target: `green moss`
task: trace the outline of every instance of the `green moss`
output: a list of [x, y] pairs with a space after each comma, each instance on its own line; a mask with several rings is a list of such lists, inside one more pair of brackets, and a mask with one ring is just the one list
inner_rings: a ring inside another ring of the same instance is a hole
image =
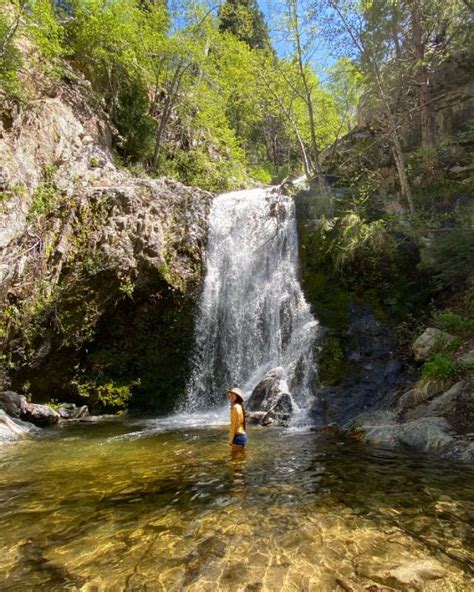
[[[185, 292], [185, 286], [184, 281], [180, 274], [176, 272], [172, 269], [172, 266], [167, 263], [162, 263], [158, 268], [159, 272], [165, 281], [167, 283], [175, 289], [181, 292]], [[170, 258], [169, 253], [167, 258]]]
[[336, 337], [330, 337], [325, 345], [322, 356], [319, 363], [319, 376], [322, 384], [332, 384], [338, 381], [343, 375], [345, 365], [344, 360], [344, 355], [340, 340]]

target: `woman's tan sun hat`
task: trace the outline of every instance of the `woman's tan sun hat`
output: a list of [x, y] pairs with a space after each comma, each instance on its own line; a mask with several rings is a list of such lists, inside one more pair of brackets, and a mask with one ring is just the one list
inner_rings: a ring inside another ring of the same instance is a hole
[[244, 396], [244, 394], [242, 390], [236, 387], [233, 387], [229, 389], [228, 388], [227, 393], [233, 393], [241, 397], [242, 399]]

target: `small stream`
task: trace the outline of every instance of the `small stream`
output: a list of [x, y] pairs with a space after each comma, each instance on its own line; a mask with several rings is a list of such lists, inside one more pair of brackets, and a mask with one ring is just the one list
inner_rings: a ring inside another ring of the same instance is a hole
[[473, 557], [474, 471], [466, 466], [442, 463], [425, 457], [368, 448], [359, 443], [344, 441], [312, 432], [257, 428], [251, 430], [247, 454], [231, 461], [227, 444], [226, 411], [207, 415], [183, 415], [165, 419], [132, 419], [89, 425], [76, 424], [50, 430], [39, 439], [0, 448], [1, 483], [0, 490], [1, 519], [0, 588], [3, 592], [24, 590], [151, 591], [191, 590], [196, 591], [380, 591], [385, 590], [472, 591]]

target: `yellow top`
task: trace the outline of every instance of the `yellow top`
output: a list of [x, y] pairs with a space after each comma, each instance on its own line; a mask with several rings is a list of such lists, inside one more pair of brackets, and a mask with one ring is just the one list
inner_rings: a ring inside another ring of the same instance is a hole
[[232, 444], [235, 435], [240, 433], [241, 434], [245, 434], [244, 423], [244, 416], [241, 404], [235, 403], [231, 409], [230, 420], [229, 443]]

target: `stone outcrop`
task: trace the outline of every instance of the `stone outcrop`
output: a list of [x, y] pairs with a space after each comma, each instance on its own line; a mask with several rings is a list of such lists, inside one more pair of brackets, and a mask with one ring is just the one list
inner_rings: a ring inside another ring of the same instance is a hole
[[2, 107], [8, 125], [0, 128], [0, 183], [3, 191], [0, 215], [0, 312], [5, 329], [4, 351], [12, 368], [7, 379], [17, 391], [29, 383], [34, 401], [48, 400], [52, 396], [80, 403], [78, 393], [100, 374], [101, 382], [119, 388], [130, 384], [143, 403], [162, 404], [182, 392], [190, 343], [193, 303], [203, 273], [208, 211], [212, 200], [211, 193], [187, 187], [173, 180], [134, 176], [115, 164], [111, 147], [114, 130], [87, 82], [80, 79], [73, 83], [60, 83], [54, 96], [39, 96], [27, 110], [12, 104]]
[[396, 392], [406, 387], [412, 380], [410, 373], [402, 364], [396, 355], [396, 337], [393, 330], [387, 325], [378, 320], [370, 306], [351, 303], [347, 306], [348, 318], [347, 326], [340, 334], [342, 368], [340, 378], [332, 384], [325, 385], [320, 389], [312, 410], [312, 415], [315, 421], [322, 425], [335, 422], [341, 425], [366, 410], [388, 409], [393, 405]]

